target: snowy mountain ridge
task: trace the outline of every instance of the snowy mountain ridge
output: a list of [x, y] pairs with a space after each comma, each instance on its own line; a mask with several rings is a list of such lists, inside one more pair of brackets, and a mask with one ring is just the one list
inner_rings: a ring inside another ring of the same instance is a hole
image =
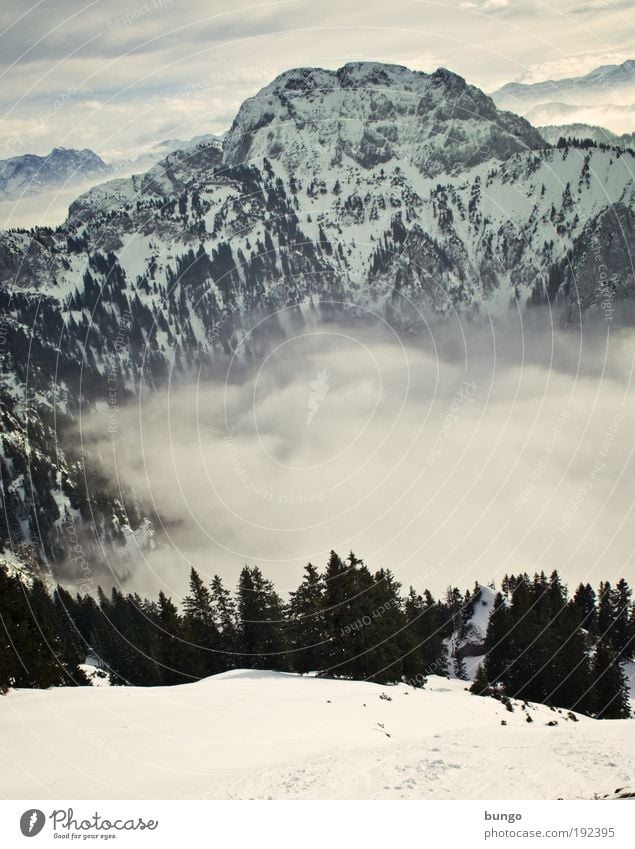
[[[510, 304], [551, 304], [570, 323], [601, 315], [608, 297], [615, 312], [635, 291], [631, 261], [635, 249], [633, 157], [617, 148], [551, 148], [525, 120], [498, 110], [490, 98], [444, 68], [430, 75], [375, 63], [351, 63], [336, 71], [301, 68], [284, 73], [243, 105], [224, 140], [210, 139], [171, 154], [144, 174], [108, 182], [83, 193], [70, 207], [68, 220], [58, 229], [15, 230], [0, 234], [0, 297], [5, 329], [3, 413], [6, 432], [29, 431], [29, 439], [5, 440], [2, 472], [8, 482], [6, 538], [33, 543], [46, 555], [58, 558], [63, 550], [61, 522], [101, 515], [99, 534], [120, 539], [122, 527], [139, 528], [139, 505], [89, 506], [91, 495], [80, 478], [81, 458], [69, 458], [65, 447], [53, 461], [49, 447], [57, 443], [50, 418], [71, 425], [82, 403], [89, 410], [107, 402], [109, 378], [123, 398], [162, 384], [169, 372], [184, 376], [215, 367], [234, 352], [248, 364], [295, 324], [382, 319], [402, 332], [419, 334], [427, 323], [458, 315], [478, 319], [494, 312], [504, 318]], [[267, 313], [276, 315], [252, 334], [254, 317]], [[597, 273], [601, 263], [611, 270], [605, 283]], [[35, 473], [24, 452], [37, 451]]]
[[204, 134], [188, 140], [168, 139], [155, 143], [126, 157], [119, 155], [115, 160], [106, 156], [106, 160], [90, 149], [79, 150], [57, 147], [44, 157], [28, 153], [0, 160], [0, 201], [13, 201], [17, 203], [22, 199], [36, 195], [49, 194], [62, 190], [87, 191], [92, 184], [96, 185], [109, 179], [114, 179], [146, 171], [175, 151], [189, 151], [200, 145], [216, 141], [217, 137], [210, 134]]

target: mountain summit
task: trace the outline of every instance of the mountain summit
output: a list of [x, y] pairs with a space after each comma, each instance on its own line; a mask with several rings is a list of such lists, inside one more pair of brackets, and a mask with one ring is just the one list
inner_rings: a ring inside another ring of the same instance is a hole
[[367, 169], [394, 159], [414, 165], [421, 174], [431, 176], [441, 173], [454, 173], [493, 157], [503, 159], [517, 152], [546, 147], [537, 131], [526, 121], [510, 113], [500, 112], [490, 98], [456, 74], [441, 67], [430, 75], [400, 66], [368, 62], [348, 63], [336, 71], [307, 68], [293, 69], [282, 74], [242, 105], [225, 141], [225, 163], [231, 165], [263, 157], [282, 160], [288, 169], [307, 168], [316, 173], [330, 167], [341, 167], [348, 162]]

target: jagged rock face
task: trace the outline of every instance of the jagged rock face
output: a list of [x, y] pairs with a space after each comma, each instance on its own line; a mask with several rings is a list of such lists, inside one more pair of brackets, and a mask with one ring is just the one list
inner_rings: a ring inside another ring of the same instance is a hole
[[580, 315], [593, 314], [598, 315], [608, 322], [613, 321], [623, 299], [631, 297], [635, 291], [635, 277], [632, 260], [635, 255], [635, 218], [632, 207], [618, 202], [612, 207], [602, 211], [594, 220], [589, 222], [575, 244], [570, 261], [564, 266], [562, 274], [562, 288], [567, 292], [569, 300], [569, 312], [573, 320]]
[[288, 171], [300, 169], [316, 174], [353, 163], [368, 168], [397, 159], [404, 165], [411, 164], [423, 175], [451, 174], [493, 158], [504, 158], [518, 151], [545, 147], [544, 141], [528, 122], [510, 113], [499, 112], [491, 99], [457, 75], [442, 68], [430, 75], [397, 66], [372, 63], [350, 63], [336, 71], [298, 69], [284, 73], [257, 95], [243, 104], [225, 140], [224, 162], [229, 165], [259, 160], [263, 157], [283, 162]]
[[[59, 549], [59, 528], [66, 515], [97, 517], [98, 542], [142, 529], [144, 518], [134, 498], [117, 508], [103, 481], [98, 483], [99, 499], [83, 483], [83, 458], [69, 457], [56, 439], [55, 425], [71, 426], [80, 409], [91, 410], [115, 384], [121, 397], [214, 364], [233, 354], [247, 361], [302, 323], [372, 314], [412, 333], [457, 311], [476, 316], [506, 309], [510, 302], [563, 301], [572, 319], [606, 301], [606, 287], [595, 271], [589, 248], [593, 232], [601, 237], [614, 309], [633, 292], [632, 268], [634, 187], [632, 154], [613, 149], [545, 148], [540, 136], [522, 119], [497, 111], [491, 100], [447, 70], [425, 75], [390, 66], [350, 64], [336, 72], [302, 69], [284, 74], [242, 107], [223, 145], [213, 140], [170, 156], [146, 174], [97, 186], [76, 200], [63, 227], [0, 235], [0, 303], [5, 374], [10, 375], [1, 397], [29, 438], [9, 449], [22, 458], [3, 467], [4, 490], [37, 460], [39, 487], [50, 494], [34, 506], [26, 488], [14, 487], [6, 536], [32, 542], [53, 557]], [[259, 316], [279, 310], [279, 314], [251, 332]], [[615, 210], [621, 210], [619, 229], [612, 223]]]

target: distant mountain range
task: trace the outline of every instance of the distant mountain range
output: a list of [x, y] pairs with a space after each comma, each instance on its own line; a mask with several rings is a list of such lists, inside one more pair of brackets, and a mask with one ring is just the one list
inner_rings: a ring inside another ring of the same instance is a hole
[[38, 156], [31, 154], [13, 157], [0, 161], [0, 200], [14, 199], [23, 195], [34, 194], [55, 189], [70, 183], [75, 184], [91, 180], [105, 179], [112, 174], [111, 170], [99, 156], [90, 149], [78, 150], [59, 147], [54, 149], [46, 156]]
[[603, 105], [608, 102], [627, 104], [635, 101], [635, 60], [629, 60], [619, 65], [607, 65], [596, 68], [585, 76], [539, 82], [531, 84], [517, 83], [508, 83], [491, 95], [499, 107], [512, 109], [521, 106], [525, 109], [547, 102], [566, 101], [588, 105]]
[[525, 117], [535, 125], [583, 123], [602, 126], [618, 134], [632, 131], [635, 126], [635, 60], [629, 60], [619, 65], [607, 65], [599, 67], [584, 76], [557, 80], [550, 80], [533, 84], [509, 83], [493, 93], [492, 97], [499, 108], [511, 110]]
[[0, 200], [13, 200], [75, 186], [85, 189], [87, 184], [95, 184], [119, 175], [145, 171], [172, 151], [189, 149], [200, 143], [212, 140], [214, 136], [205, 134], [189, 140], [171, 139], [158, 142], [140, 154], [107, 163], [91, 149], [78, 150], [69, 148], [56, 147], [46, 156], [27, 154], [0, 160]]

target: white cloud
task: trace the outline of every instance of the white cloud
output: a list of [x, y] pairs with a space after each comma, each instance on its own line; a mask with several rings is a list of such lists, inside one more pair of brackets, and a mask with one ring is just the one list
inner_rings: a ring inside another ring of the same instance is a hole
[[635, 125], [635, 106], [614, 106], [607, 104], [606, 106], [578, 105], [572, 106], [567, 104], [547, 103], [532, 108], [526, 116], [530, 122], [536, 126], [574, 124], [579, 123], [600, 126], [618, 134], [633, 132]]
[[607, 51], [565, 56], [539, 63], [530, 65], [527, 70], [517, 81], [528, 84], [552, 80], [561, 80], [585, 75], [599, 66], [611, 64], [620, 64], [633, 57], [622, 52], [612, 51]]
[[[442, 591], [450, 582], [465, 586], [511, 571], [558, 568], [569, 581], [615, 579], [632, 559], [632, 451], [633, 407], [627, 405], [633, 336], [613, 332], [607, 356], [605, 331], [586, 328], [583, 337], [551, 329], [546, 321], [541, 328], [497, 327], [495, 348], [489, 330], [464, 327], [468, 359], [443, 353], [463, 346], [458, 330], [435, 328], [434, 341], [440, 354], [409, 341], [404, 347], [370, 332], [340, 327], [322, 328], [315, 336], [299, 336], [258, 360], [241, 379], [172, 387], [117, 413], [119, 431], [114, 444], [118, 474], [158, 507], [170, 533], [170, 544], [145, 559], [141, 555], [132, 567], [132, 586], [145, 591], [162, 582], [174, 596], [183, 591], [190, 563], [205, 574], [222, 573], [231, 585], [244, 562], [259, 564], [281, 589], [292, 589], [306, 560], [322, 564], [331, 548], [364, 556], [373, 568], [391, 567], [402, 581]], [[113, 456], [111, 437], [103, 433], [109, 421], [106, 414], [83, 419], [85, 447], [99, 445], [101, 457]], [[320, 370], [327, 370], [329, 388], [309, 428], [306, 424], [309, 386]], [[623, 416], [605, 449], [616, 416]]]
[[475, 0], [466, 0], [460, 3], [460, 7], [464, 9], [471, 9], [483, 11], [491, 11], [506, 8], [510, 5], [510, 0]]

